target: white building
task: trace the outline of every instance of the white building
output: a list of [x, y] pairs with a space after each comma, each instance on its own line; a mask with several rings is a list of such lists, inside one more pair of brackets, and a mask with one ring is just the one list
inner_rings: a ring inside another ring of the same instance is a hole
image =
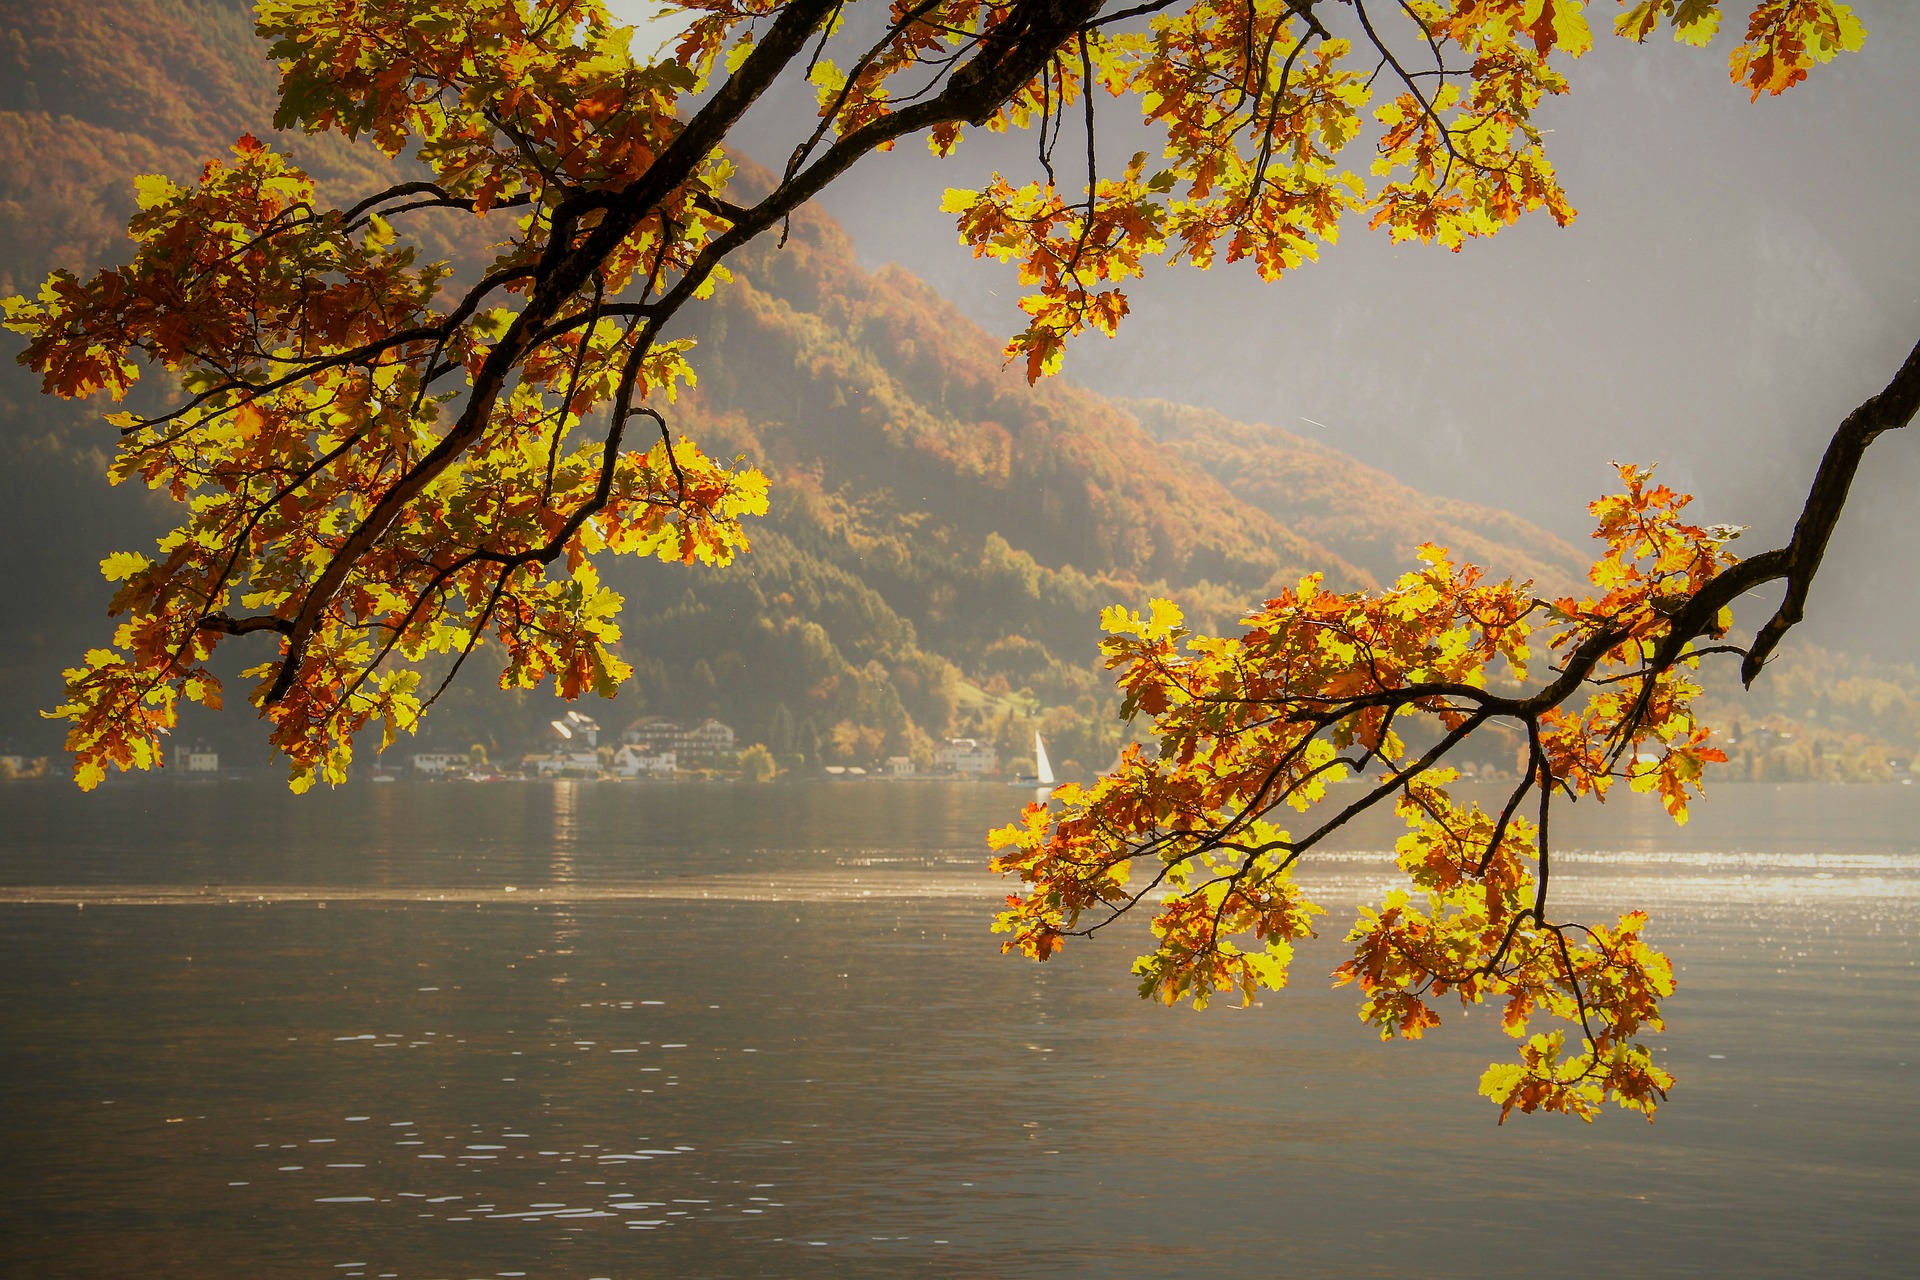
[[441, 751], [415, 752], [411, 758], [412, 768], [429, 777], [443, 776], [453, 770], [466, 768], [470, 763], [469, 754], [462, 752]]
[[999, 767], [996, 747], [972, 738], [951, 738], [945, 740], [935, 755], [935, 767], [966, 775], [979, 776], [997, 772]]
[[709, 718], [688, 730], [679, 749], [690, 754], [703, 755], [731, 755], [736, 753], [736, 737], [732, 728], [715, 719]]
[[679, 722], [662, 716], [648, 715], [633, 721], [622, 734], [623, 743], [654, 752], [675, 749], [684, 730]]
[[731, 727], [715, 719], [707, 718], [692, 727], [662, 716], [645, 716], [633, 722], [622, 735], [625, 743], [653, 756], [670, 751], [682, 759], [693, 757], [729, 757], [736, 754], [736, 736]]
[[536, 776], [578, 776], [599, 777], [601, 766], [597, 752], [589, 750], [573, 750], [529, 755], [522, 758], [522, 769]]
[[623, 745], [614, 754], [612, 764], [613, 771], [623, 778], [650, 777], [672, 777], [677, 771], [676, 752], [668, 751], [652, 754], [642, 748], [631, 745]]
[[217, 773], [220, 767], [218, 753], [202, 745], [187, 749], [183, 754], [185, 770], [190, 773]]
[[895, 777], [908, 776], [914, 773], [914, 766], [911, 758], [907, 756], [892, 756], [887, 759], [887, 772]]

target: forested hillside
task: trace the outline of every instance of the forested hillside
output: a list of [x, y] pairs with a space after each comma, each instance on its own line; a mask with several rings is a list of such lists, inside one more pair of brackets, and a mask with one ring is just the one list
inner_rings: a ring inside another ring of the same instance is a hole
[[[1558, 586], [1578, 570], [1575, 550], [1509, 514], [1422, 495], [1322, 444], [1166, 404], [1120, 404], [1056, 378], [1034, 389], [1000, 361], [999, 344], [903, 269], [862, 270], [844, 233], [822, 213], [797, 216], [785, 246], [755, 249], [696, 324], [698, 389], [669, 410], [672, 423], [717, 453], [743, 453], [774, 478], [773, 512], [755, 527], [753, 554], [726, 572], [616, 563], [606, 574], [627, 596], [624, 650], [640, 676], [601, 718], [616, 725], [644, 711], [717, 714], [778, 752], [825, 760], [924, 752], [940, 734], [976, 731], [1021, 754], [1036, 716], [1062, 760], [1090, 769], [1111, 758], [1120, 730], [1092, 649], [1101, 605], [1170, 593], [1207, 625], [1220, 625], [1270, 585], [1318, 568], [1343, 587], [1386, 580], [1409, 564], [1412, 547], [1436, 535], [1463, 555]], [[244, 129], [269, 136], [272, 79], [238, 0], [105, 0], [80, 6], [9, 9], [0, 49], [0, 286], [31, 288], [51, 265], [83, 270], [119, 254], [134, 174], [154, 170], [185, 178]], [[90, 411], [45, 400], [11, 364], [0, 378], [6, 545], [20, 607], [1, 615], [0, 715], [12, 736], [43, 749], [52, 739], [32, 713], [55, 700], [58, 668], [105, 633], [97, 559], [111, 548], [141, 545], [157, 521], [138, 493], [108, 491], [99, 477], [108, 436]], [[480, 666], [427, 732], [449, 740], [491, 739], [509, 747], [553, 714], [548, 697], [489, 693]], [[396, 175], [374, 152], [279, 136], [341, 201]], [[253, 731], [243, 708], [197, 729], [237, 745]], [[458, 256], [465, 229], [455, 226], [428, 249]]]
[[1407, 548], [1428, 540], [1447, 546], [1457, 557], [1539, 583], [1545, 591], [1574, 591], [1583, 581], [1587, 561], [1563, 540], [1505, 511], [1422, 493], [1334, 448], [1275, 426], [1238, 423], [1211, 411], [1159, 401], [1129, 401], [1125, 405], [1159, 442], [1224, 484], [1237, 497], [1386, 582], [1404, 571]]

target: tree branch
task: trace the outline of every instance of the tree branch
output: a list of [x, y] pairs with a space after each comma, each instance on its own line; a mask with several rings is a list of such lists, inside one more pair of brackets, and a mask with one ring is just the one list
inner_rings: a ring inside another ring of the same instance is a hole
[[1802, 620], [1806, 598], [1832, 532], [1844, 508], [1853, 479], [1866, 448], [1883, 432], [1906, 427], [1920, 411], [1920, 342], [1916, 344], [1888, 386], [1850, 413], [1837, 429], [1826, 450], [1788, 548], [1784, 548], [1787, 590], [1776, 612], [1757, 633], [1742, 666], [1742, 683], [1750, 686], [1786, 632]]

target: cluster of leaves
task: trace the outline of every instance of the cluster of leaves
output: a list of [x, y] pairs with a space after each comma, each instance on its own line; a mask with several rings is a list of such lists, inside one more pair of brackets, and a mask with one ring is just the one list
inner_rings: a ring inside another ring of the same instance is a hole
[[[1575, 212], [1546, 155], [1535, 114], [1546, 99], [1569, 91], [1560, 60], [1579, 57], [1593, 46], [1582, 0], [1403, 0], [1370, 8], [1366, 0], [1199, 0], [1185, 5], [1147, 4], [1126, 12], [1153, 14], [1146, 30], [1096, 25], [1054, 57], [1040, 86], [1018, 99], [1002, 125], [1038, 121], [1045, 178], [1018, 184], [998, 174], [984, 190], [949, 190], [945, 203], [974, 254], [1018, 264], [1029, 325], [1006, 348], [1035, 378], [1059, 367], [1067, 338], [1089, 329], [1111, 334], [1129, 308], [1119, 283], [1142, 274], [1149, 261], [1249, 261], [1269, 280], [1315, 257], [1351, 214], [1394, 238], [1460, 247], [1542, 209], [1564, 226]], [[1780, 93], [1839, 52], [1859, 49], [1866, 32], [1847, 6], [1827, 0], [1762, 0], [1750, 14], [1747, 40], [1732, 54], [1731, 77], [1754, 93]], [[1093, 144], [1092, 92], [1136, 98], [1144, 121], [1165, 138], [1159, 167], [1139, 151], [1117, 176], [1101, 177]], [[1683, 43], [1704, 44], [1719, 27], [1720, 0], [1644, 0], [1617, 18], [1617, 33], [1642, 42], [1665, 20]], [[1051, 160], [1061, 116], [1083, 100], [1087, 141], [1085, 194], [1073, 196], [1058, 184]], [[1370, 176], [1345, 167], [1344, 152], [1363, 135], [1373, 140]]]
[[[1706, 763], [1724, 759], [1694, 717], [1696, 651], [1675, 621], [1678, 610], [1733, 565], [1726, 529], [1691, 526], [1680, 517], [1688, 499], [1623, 466], [1624, 492], [1592, 504], [1606, 550], [1590, 571], [1591, 592], [1545, 602], [1511, 580], [1490, 581], [1433, 545], [1422, 550], [1425, 567], [1380, 592], [1332, 593], [1312, 575], [1246, 616], [1237, 635], [1195, 635], [1172, 604], [1107, 611], [1104, 653], [1126, 698], [1123, 714], [1149, 716], [1158, 755], [1130, 746], [1118, 767], [1087, 789], [1068, 785], [992, 837], [995, 869], [1025, 882], [996, 922], [1008, 948], [1045, 960], [1069, 937], [1094, 934], [1145, 905], [1156, 944], [1134, 964], [1143, 995], [1204, 1006], [1215, 993], [1285, 987], [1294, 946], [1320, 912], [1295, 877], [1299, 862], [1355, 816], [1390, 798], [1407, 829], [1395, 849], [1408, 884], [1359, 914], [1335, 980], [1361, 987], [1361, 1016], [1387, 1037], [1417, 1038], [1439, 1023], [1438, 999], [1503, 1003], [1503, 1026], [1520, 1042], [1519, 1061], [1489, 1067], [1481, 1090], [1503, 1108], [1593, 1115], [1607, 1098], [1649, 1115], [1672, 1082], [1636, 1037], [1661, 1027], [1660, 1000], [1674, 989], [1670, 963], [1644, 942], [1645, 915], [1632, 911], [1607, 928], [1567, 924], [1548, 915], [1550, 810], [1555, 798], [1602, 797], [1617, 783], [1657, 795], [1680, 822]], [[1446, 757], [1486, 723], [1517, 724], [1528, 742], [1526, 771], [1496, 812], [1455, 799]], [[1543, 641], [1557, 675], [1534, 693], [1523, 689]], [[1577, 1040], [1533, 1028], [1541, 1016], [1566, 1022]], [[1704, 630], [1715, 636], [1732, 622], [1722, 612]], [[1363, 783], [1357, 793], [1329, 787], [1350, 778]]]
[[[9, 299], [6, 322], [29, 339], [23, 357], [55, 395], [127, 394], [145, 364], [173, 373], [186, 400], [152, 419], [122, 412], [113, 479], [139, 478], [188, 505], [189, 518], [150, 555], [116, 554], [103, 566], [129, 619], [68, 678], [69, 743], [82, 786], [95, 786], [109, 766], [152, 767], [181, 699], [217, 703], [221, 690], [205, 662], [222, 636], [260, 630], [285, 635], [282, 658], [248, 672], [299, 787], [344, 776], [353, 732], [377, 718], [392, 732], [414, 726], [423, 703], [415, 664], [435, 653], [462, 659], [488, 634], [504, 647], [503, 687], [553, 680], [563, 696], [614, 690], [628, 669], [610, 650], [621, 598], [602, 587], [587, 558], [600, 550], [723, 563], [747, 545], [740, 519], [765, 510], [764, 478], [662, 435], [652, 449], [623, 447], [635, 399], [671, 399], [692, 378], [682, 342], [659, 342], [645, 300], [671, 281], [700, 296], [715, 280], [686, 270], [712, 233], [711, 196], [731, 170], [711, 154], [565, 291], [544, 300], [536, 288], [556, 213], [574, 188], [634, 181], [679, 132], [677, 100], [699, 77], [678, 62], [643, 69], [627, 55], [627, 34], [596, 4], [352, 5], [263, 4], [258, 19], [282, 67], [281, 124], [369, 137], [389, 156], [412, 147], [434, 180], [400, 185], [344, 210], [320, 207], [312, 180], [283, 155], [248, 135], [190, 185], [141, 179], [133, 262], [85, 281], [57, 271], [34, 299]], [[463, 295], [444, 296], [450, 268], [399, 242], [393, 223], [421, 208], [480, 214], [515, 209], [484, 278]]]
[[[1734, 82], [1748, 88], [1756, 101], [1763, 92], [1776, 95], [1804, 80], [1813, 66], [1831, 61], [1838, 53], [1861, 49], [1867, 31], [1846, 5], [1827, 0], [1764, 0], [1751, 11], [1745, 40], [1730, 54], [1729, 71]], [[1717, 0], [1639, 0], [1614, 20], [1618, 34], [1642, 42], [1665, 22], [1678, 42], [1703, 47], [1718, 34], [1722, 15]]]

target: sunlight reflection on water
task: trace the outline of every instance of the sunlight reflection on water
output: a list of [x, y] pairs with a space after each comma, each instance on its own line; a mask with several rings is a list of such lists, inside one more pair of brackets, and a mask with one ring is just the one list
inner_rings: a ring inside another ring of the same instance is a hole
[[[1233, 1275], [1288, 1269], [1321, 1274], [1521, 1275], [1564, 1248], [1569, 1203], [1590, 1238], [1629, 1242], [1645, 1274], [1902, 1274], [1920, 1243], [1914, 899], [1920, 888], [1913, 791], [1727, 788], [1684, 835], [1625, 806], [1568, 825], [1561, 903], [1595, 913], [1647, 906], [1683, 980], [1659, 1051], [1682, 1084], [1654, 1127], [1614, 1115], [1591, 1127], [1534, 1117], [1495, 1128], [1472, 1083], [1503, 1042], [1487, 1014], [1453, 1018], [1423, 1046], [1379, 1046], [1317, 977], [1339, 960], [1339, 917], [1301, 951], [1294, 990], [1200, 1016], [1146, 1007], [1133, 996], [1124, 941], [1077, 947], [1046, 967], [999, 957], [984, 924], [1003, 886], [981, 873], [980, 830], [1009, 816], [1009, 799], [988, 788], [383, 787], [295, 802], [270, 786], [114, 788], [84, 805], [48, 788], [0, 790], [0, 931], [10, 1042], [0, 1073], [0, 1269], [14, 1275], [152, 1276]], [[1389, 855], [1362, 849], [1321, 858], [1306, 880], [1335, 905], [1379, 888]]]

